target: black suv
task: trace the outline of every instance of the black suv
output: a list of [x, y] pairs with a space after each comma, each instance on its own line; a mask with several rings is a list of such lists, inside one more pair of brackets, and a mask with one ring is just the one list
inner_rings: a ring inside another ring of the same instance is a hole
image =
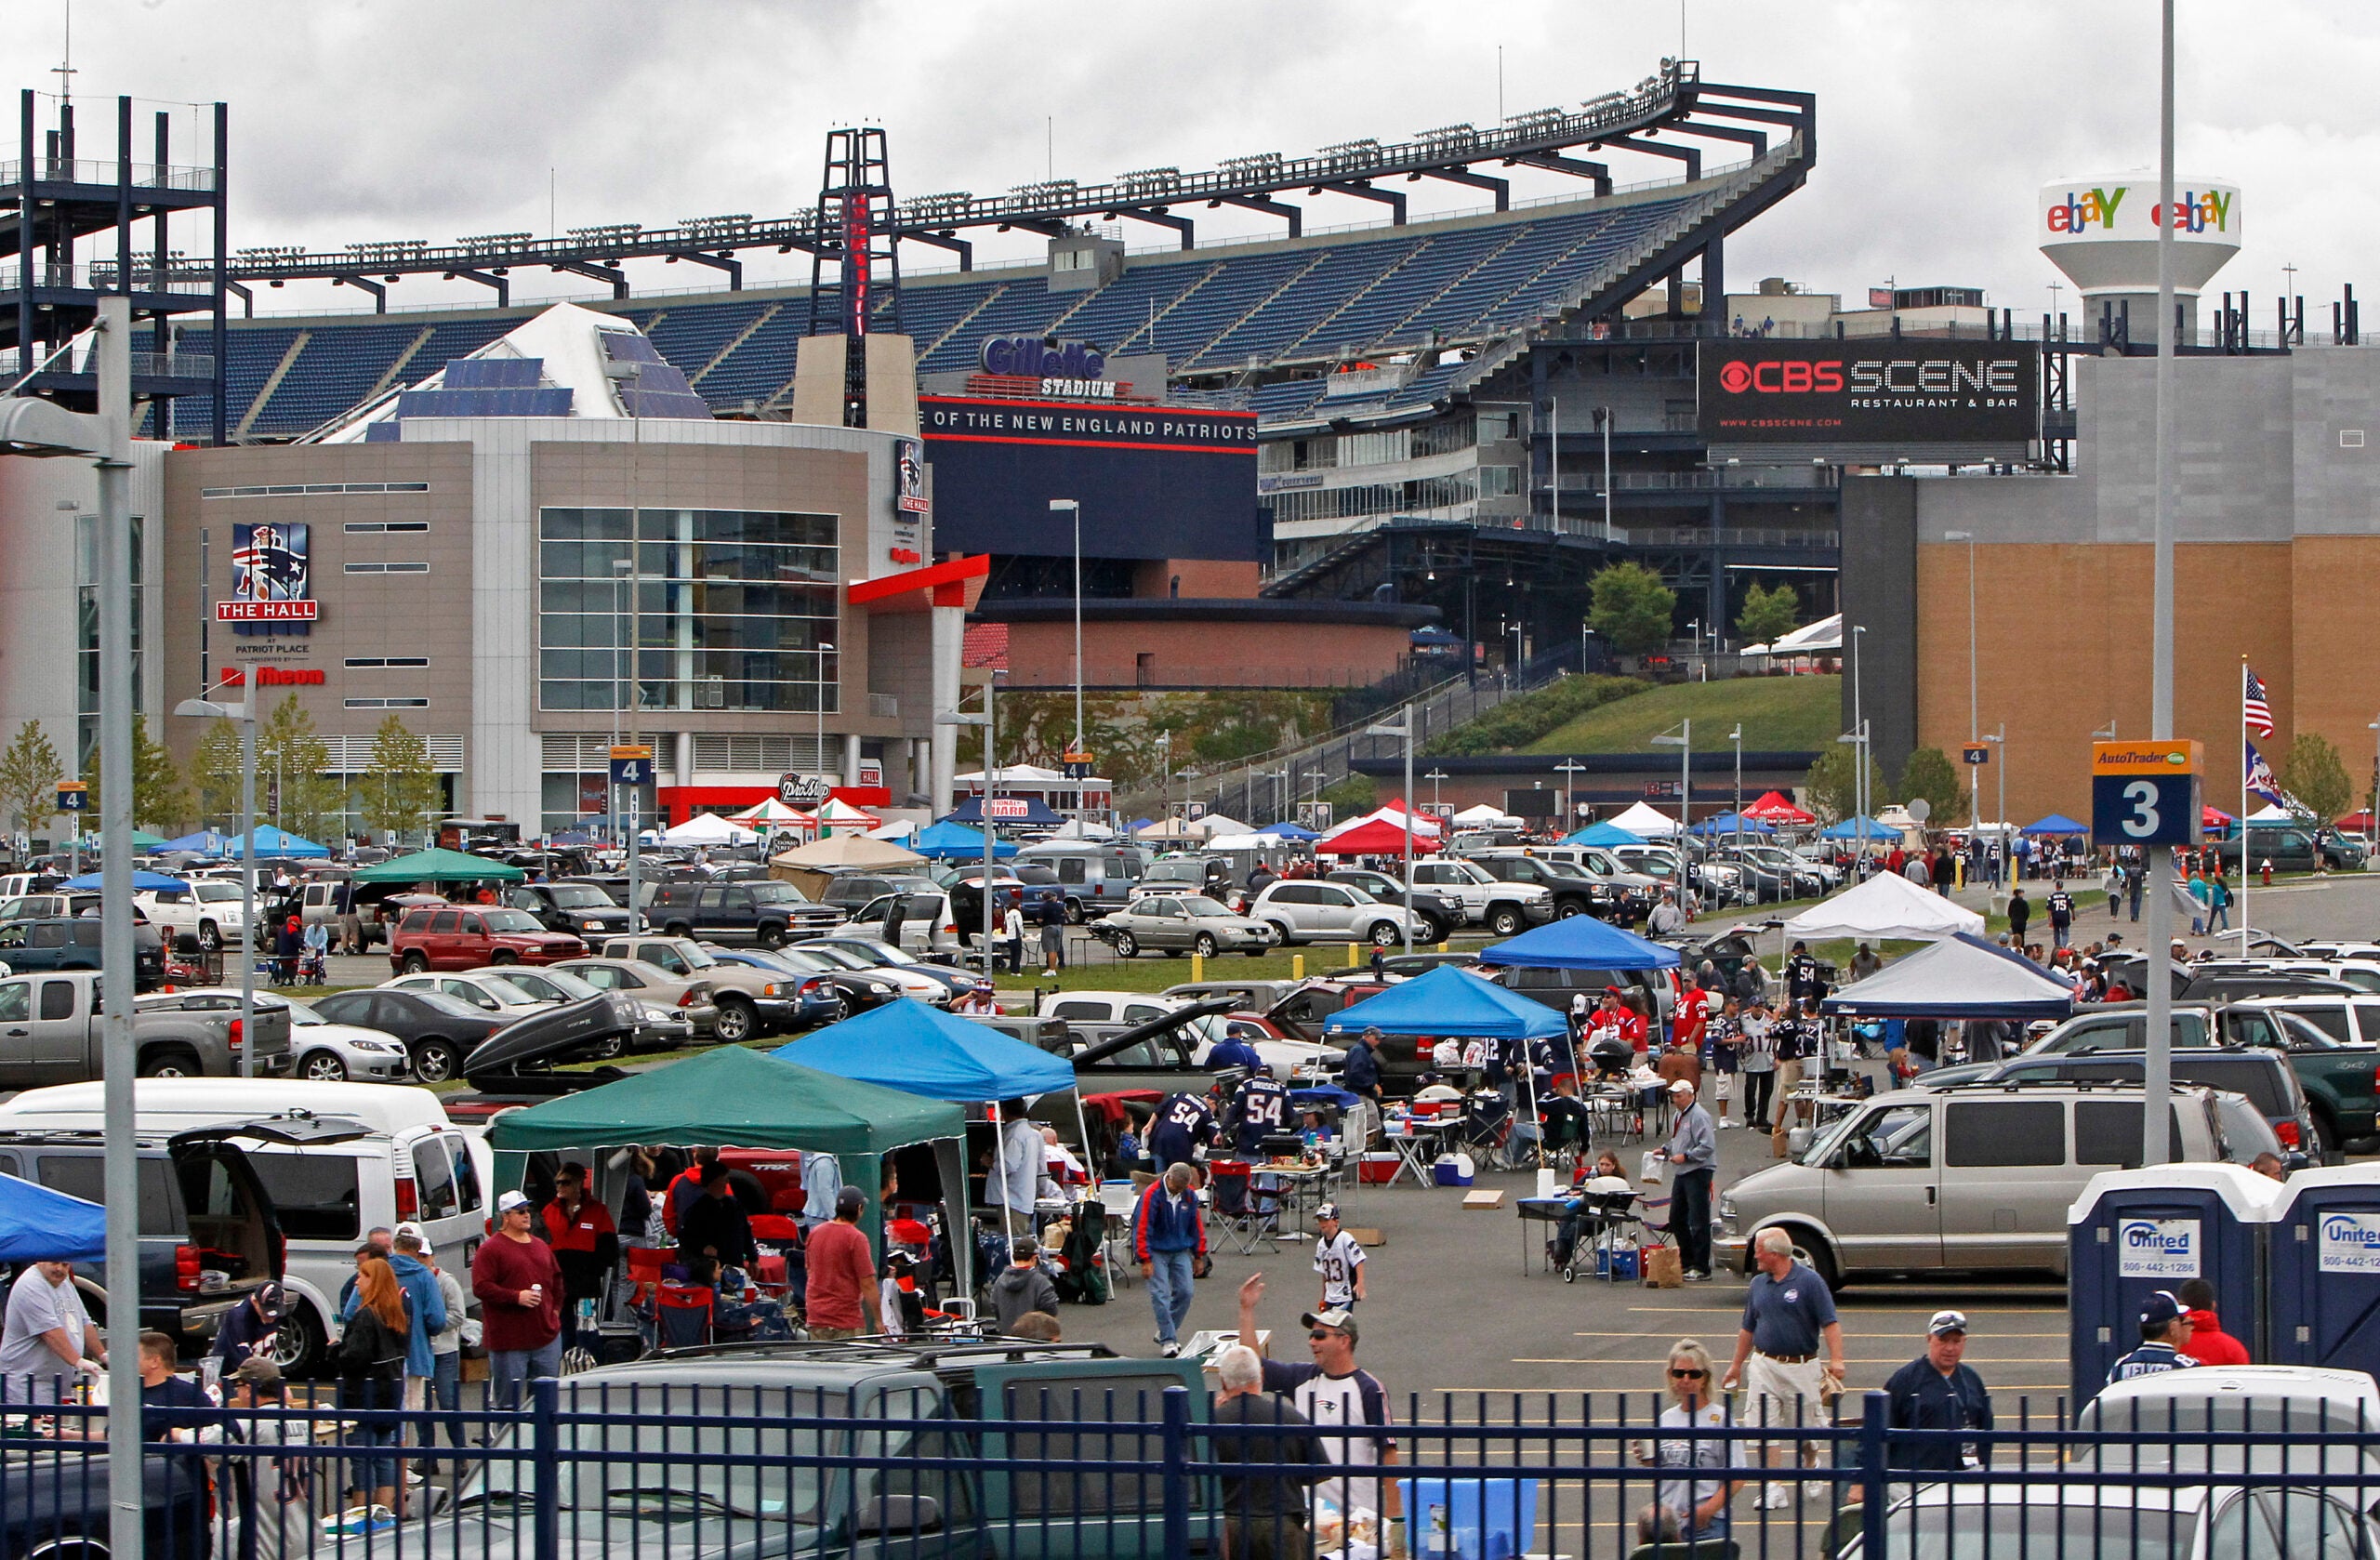
[[667, 935], [774, 948], [826, 933], [844, 919], [836, 910], [811, 901], [790, 883], [776, 881], [719, 883], [680, 880], [664, 882], [646, 906], [647, 922]]
[[505, 891], [505, 905], [532, 914], [547, 930], [577, 934], [591, 944], [601, 936], [629, 933], [628, 912], [600, 887], [592, 883], [559, 882], [516, 885]]
[[[205, 1352], [221, 1318], [262, 1284], [284, 1278], [286, 1250], [271, 1198], [233, 1136], [296, 1145], [348, 1141], [364, 1134], [361, 1123], [334, 1117], [267, 1123], [237, 1122], [170, 1135], [139, 1133], [140, 1327], [174, 1336], [186, 1356]], [[29, 1130], [0, 1132], [0, 1171], [93, 1203], [105, 1201], [102, 1133], [78, 1130]], [[76, 1263], [77, 1280], [101, 1326], [106, 1326], [103, 1264]]]
[[847, 917], [878, 897], [893, 892], [931, 892], [936, 886], [931, 879], [918, 875], [887, 875], [868, 873], [852, 873], [834, 877], [828, 882], [818, 902]]

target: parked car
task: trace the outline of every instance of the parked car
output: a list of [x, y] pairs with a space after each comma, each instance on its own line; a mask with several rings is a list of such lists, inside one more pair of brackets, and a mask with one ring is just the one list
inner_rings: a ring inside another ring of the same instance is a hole
[[[1426, 939], [1434, 944], [1445, 942], [1455, 930], [1465, 924], [1467, 914], [1461, 900], [1417, 885], [1410, 903], [1412, 909], [1424, 919]], [[1407, 905], [1403, 882], [1385, 874], [1363, 868], [1342, 867], [1321, 875], [1323, 880], [1355, 885], [1383, 904], [1401, 906]]]
[[705, 982], [717, 1012], [711, 1032], [718, 1042], [731, 1044], [792, 1030], [800, 1023], [803, 1008], [797, 983], [743, 964], [723, 961], [689, 937], [644, 935], [633, 938], [615, 937], [602, 944], [603, 957], [641, 961], [682, 979]]
[[[1473, 860], [1448, 857], [1414, 863], [1411, 869], [1417, 888], [1425, 888], [1461, 904], [1468, 923], [1483, 926], [1494, 936], [1508, 937], [1556, 918], [1562, 907], [1554, 891], [1539, 878], [1551, 875], [1520, 869], [1501, 876]], [[1572, 899], [1571, 914], [1586, 914], [1591, 907], [1583, 881]]]
[[922, 960], [877, 938], [857, 934], [846, 934], [809, 940], [799, 945], [806, 949], [838, 951], [868, 961], [871, 967], [898, 972], [905, 982], [915, 978], [932, 982], [945, 987], [950, 1001], [978, 991], [991, 991], [995, 981], [964, 970]]
[[1219, 899], [1232, 885], [1231, 864], [1220, 858], [1193, 855], [1174, 855], [1157, 860], [1146, 866], [1133, 887], [1133, 898], [1159, 892], [1200, 892]]
[[506, 906], [531, 915], [549, 931], [572, 933], [590, 943], [605, 935], [629, 932], [629, 913], [595, 885], [565, 882], [515, 884], [505, 892]]
[[[493, 966], [465, 972], [463, 978], [478, 980], [494, 992], [508, 989], [526, 997], [544, 1009], [562, 1006], [601, 994], [599, 988], [557, 967]], [[695, 1037], [692, 1023], [675, 1009], [650, 1002], [640, 1004], [641, 1022], [610, 1054], [625, 1051], [642, 1052], [673, 1051], [691, 1043]]]
[[906, 989], [888, 969], [870, 964], [866, 959], [834, 948], [797, 945], [778, 950], [742, 950], [747, 958], [757, 957], [765, 967], [788, 970], [806, 984], [814, 979], [834, 994], [840, 1009], [827, 1014], [820, 1021], [829, 1023], [902, 998]]
[[[94, 892], [33, 893], [16, 896], [0, 903], [0, 922], [42, 919], [71, 918], [80, 916], [86, 910], [96, 911], [101, 901], [99, 893]], [[136, 894], [136, 905], [142, 902]]]
[[394, 1083], [407, 1080], [411, 1073], [411, 1058], [405, 1044], [393, 1035], [326, 1020], [305, 1001], [268, 993], [256, 997], [258, 1007], [271, 1005], [286, 1009], [291, 1025], [289, 1077], [311, 1082], [365, 1082]]
[[[337, 1299], [354, 1270], [353, 1250], [369, 1228], [420, 1222], [441, 1263], [465, 1274], [491, 1211], [492, 1150], [453, 1125], [436, 1093], [417, 1087], [293, 1080], [257, 1086], [231, 1080], [145, 1081], [137, 1089], [136, 1129], [146, 1135], [256, 1122], [255, 1130], [235, 1130], [231, 1137], [268, 1195], [285, 1246], [284, 1280], [289, 1303], [276, 1339], [276, 1358], [287, 1373], [310, 1373], [324, 1363], [325, 1345], [340, 1337]], [[0, 1105], [0, 1130], [99, 1130], [104, 1104], [97, 1083], [29, 1091]], [[298, 1132], [299, 1113], [354, 1128], [314, 1136]], [[144, 1225], [153, 1216], [144, 1185]]]
[[[933, 968], [915, 959], [900, 964], [886, 962], [874, 951], [856, 951], [841, 945], [849, 939], [829, 939], [804, 943], [780, 952], [800, 953], [893, 985], [898, 995], [937, 1006], [946, 1006], [952, 998], [953, 988], [930, 972]], [[881, 940], [869, 937], [856, 940], [873, 945]]]
[[[2025, 1270], [2065, 1274], [2068, 1255], [2067, 1210], [2095, 1173], [2139, 1163], [2144, 1099], [2135, 1086], [2045, 1082], [2017, 1085], [1978, 1083], [1885, 1092], [1815, 1131], [1794, 1130], [1795, 1160], [1756, 1171], [1728, 1188], [1719, 1198], [1720, 1256], [1732, 1266], [1748, 1264], [1752, 1240], [1768, 1227], [1783, 1228], [1829, 1287], [1884, 1274]], [[2208, 1163], [2227, 1159], [2214, 1091], [2184, 1086], [2172, 1093], [2177, 1162]]]
[[[245, 1048], [255, 1046], [254, 1072], [269, 1077], [286, 1072], [290, 1062], [288, 1014], [258, 1010], [251, 1035], [242, 1026], [239, 994], [208, 988], [155, 993], [139, 998], [133, 1022], [139, 1071], [145, 1077], [236, 1076]], [[101, 1076], [101, 1027], [98, 1014], [101, 976], [93, 971], [0, 979], [0, 1088], [21, 1088], [97, 1078]]]
[[404, 1042], [416, 1077], [424, 1083], [443, 1083], [459, 1076], [463, 1061], [481, 1042], [504, 1026], [508, 1020], [437, 992], [362, 988], [333, 993], [311, 1001], [316, 1012], [330, 1022], [381, 1031]]
[[1149, 859], [1147, 853], [1136, 845], [1064, 840], [1027, 844], [1017, 853], [1016, 862], [1051, 869], [1064, 902], [1069, 921], [1078, 924], [1128, 904]]
[[953, 908], [957, 891], [933, 890], [884, 894], [859, 908], [840, 930], [888, 942], [897, 940], [891, 935], [892, 917], [897, 905], [901, 919], [896, 945], [920, 956], [956, 958], [970, 939], [980, 939], [982, 923], [981, 899], [971, 893], [976, 911], [972, 918], [962, 920]]
[[881, 896], [894, 892], [932, 892], [938, 886], [930, 879], [921, 876], [895, 875], [859, 872], [840, 875], [830, 879], [818, 901], [846, 919], [858, 908]]
[[715, 1038], [720, 1011], [713, 999], [707, 979], [689, 979], [639, 959], [607, 957], [590, 957], [569, 961], [557, 968], [602, 991], [625, 993], [639, 1001], [673, 1010], [687, 1020], [698, 1038]]
[[[2307, 1096], [2285, 1055], [2268, 1049], [2241, 1046], [2175, 1049], [2171, 1053], [2171, 1079], [2243, 1096], [2268, 1125], [2281, 1149], [2307, 1155], [2317, 1151], [2319, 1144]], [[2137, 1082], [2144, 1077], [2144, 1051], [2092, 1051], [2084, 1053], [2025, 1055], [1921, 1075], [1916, 1085], [1934, 1089], [1966, 1082], [2031, 1081], [2043, 1078], [2076, 1082]], [[2241, 1164], [2254, 1160], [2253, 1148], [2242, 1157], [2236, 1144], [2229, 1157]]]
[[1399, 943], [1409, 933], [1417, 942], [1424, 939], [1426, 924], [1414, 911], [1383, 904], [1352, 885], [1308, 879], [1283, 879], [1268, 884], [1247, 907], [1248, 917], [1271, 923], [1281, 945], [1315, 942], [1368, 942], [1383, 948]]
[[647, 908], [647, 922], [671, 936], [774, 947], [826, 932], [843, 919], [837, 909], [810, 901], [793, 883], [773, 880], [742, 882], [666, 882]]
[[[184, 889], [145, 891], [135, 894], [136, 902], [166, 936], [193, 936], [201, 949], [211, 954], [228, 944], [238, 947], [246, 942], [243, 887], [237, 879], [195, 880]], [[270, 884], [260, 884], [257, 901], [260, 917], [270, 910]]]
[[1277, 933], [1272, 921], [1235, 915], [1221, 904], [1203, 895], [1150, 895], [1093, 919], [1088, 930], [1122, 958], [1130, 958], [1145, 948], [1179, 958], [1184, 951], [1210, 958], [1223, 952], [1238, 952], [1259, 958], [1276, 944]]
[[[102, 932], [100, 917], [95, 914], [0, 924], [0, 962], [18, 974], [55, 972], [97, 972], [100, 967]], [[166, 954], [162, 934], [136, 906], [135, 945], [136, 990], [147, 993], [163, 984]]]
[[[1221, 1011], [1216, 999], [1200, 1002], [1127, 992], [1078, 990], [1044, 995], [1036, 1016], [1067, 1022], [1078, 1041], [1086, 1041], [1169, 1016], [1184, 1015], [1175, 1035], [1191, 1067], [1205, 1068], [1213, 1046], [1234, 1032], [1235, 1016]], [[1236, 1032], [1255, 1049], [1273, 1075], [1286, 1081], [1318, 1071], [1337, 1071], [1343, 1064], [1343, 1049], [1315, 1039], [1287, 1037], [1268, 1024], [1248, 1023]], [[1200, 1007], [1219, 1010], [1201, 1012]]]
[[[2367, 858], [2363, 846], [2328, 827], [2315, 830], [2294, 826], [2263, 826], [2249, 829], [2250, 870], [2258, 870], [2268, 859], [2276, 870], [2304, 872], [2318, 869], [2361, 870]], [[2241, 857], [2241, 840], [2236, 830], [2230, 837], [2211, 843], [2217, 861], [2230, 871], [2238, 871]]]
[[2256, 974], [2341, 982], [2367, 993], [2380, 995], [2380, 963], [2371, 960], [2313, 958], [2269, 958], [2245, 961], [2224, 958], [2195, 959], [2189, 967], [2197, 975]]
[[[264, 1285], [284, 1280], [286, 1250], [271, 1198], [235, 1137], [255, 1138], [258, 1130], [231, 1124], [180, 1130], [139, 1130], [136, 1137], [140, 1210], [139, 1321], [142, 1329], [166, 1333], [188, 1355], [205, 1354], [223, 1316]], [[87, 1201], [105, 1203], [103, 1133], [98, 1129], [51, 1130], [30, 1127], [0, 1131], [0, 1171]], [[359, 1133], [359, 1124], [337, 1117], [276, 1123], [271, 1134], [293, 1145], [326, 1144]], [[107, 1301], [102, 1263], [74, 1264], [100, 1327], [113, 1325], [99, 1313]]]
[[585, 954], [588, 945], [575, 934], [550, 932], [525, 911], [498, 907], [471, 906], [410, 910], [397, 925], [390, 938], [390, 960], [399, 973], [416, 973], [434, 969], [458, 970], [496, 963], [551, 964]]
[[[1474, 853], [1460, 865], [1516, 887], [1533, 887], [1546, 899], [1553, 919], [1587, 915], [1620, 923], [1627, 919], [1628, 897], [1623, 888], [1597, 878], [1573, 864], [1516, 850], [1491, 850]], [[1450, 862], [1438, 865], [1443, 871], [1459, 864]]]

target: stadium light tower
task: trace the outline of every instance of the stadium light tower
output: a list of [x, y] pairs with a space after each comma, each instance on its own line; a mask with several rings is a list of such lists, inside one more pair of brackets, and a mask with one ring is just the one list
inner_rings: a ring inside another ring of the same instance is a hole
[[1054, 498], [1048, 501], [1051, 512], [1064, 511], [1070, 513], [1073, 529], [1074, 628], [1073, 659], [1074, 663], [1075, 704], [1074, 749], [1080, 752], [1084, 742], [1084, 668], [1082, 643], [1082, 618], [1083, 602], [1081, 555], [1080, 507], [1078, 499]]

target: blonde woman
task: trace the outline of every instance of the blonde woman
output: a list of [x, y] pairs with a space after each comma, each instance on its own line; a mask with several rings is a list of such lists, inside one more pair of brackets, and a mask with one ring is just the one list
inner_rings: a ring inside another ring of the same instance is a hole
[[1730, 1527], [1729, 1504], [1742, 1482], [1703, 1475], [1701, 1471], [1728, 1468], [1739, 1461], [1735, 1443], [1720, 1434], [1732, 1424], [1724, 1406], [1713, 1400], [1715, 1376], [1710, 1353], [1697, 1341], [1688, 1338], [1673, 1344], [1668, 1353], [1665, 1372], [1667, 1403], [1658, 1421], [1661, 1435], [1648, 1447], [1638, 1443], [1638, 1461], [1644, 1465], [1689, 1471], [1683, 1476], [1659, 1480], [1657, 1503], [1677, 1518], [1680, 1540], [1691, 1544], [1704, 1539], [1726, 1539]]

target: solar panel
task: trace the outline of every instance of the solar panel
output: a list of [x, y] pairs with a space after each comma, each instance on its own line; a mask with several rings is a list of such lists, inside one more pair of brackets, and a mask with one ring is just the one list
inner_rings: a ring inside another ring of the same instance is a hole
[[663, 361], [658, 351], [647, 338], [636, 332], [599, 331], [606, 354], [614, 361], [628, 361], [659, 364]]
[[479, 389], [536, 388], [543, 375], [543, 360], [535, 358], [483, 358], [452, 360], [446, 365], [443, 382], [450, 389]]

